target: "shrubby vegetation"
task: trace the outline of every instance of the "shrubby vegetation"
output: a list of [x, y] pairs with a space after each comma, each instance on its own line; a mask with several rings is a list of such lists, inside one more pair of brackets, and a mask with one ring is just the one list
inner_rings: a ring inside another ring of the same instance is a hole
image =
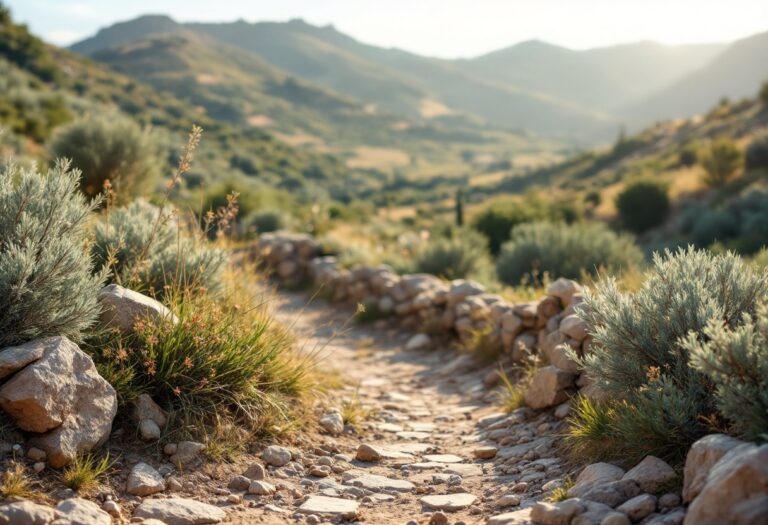
[[702, 334], [691, 333], [681, 346], [689, 353], [692, 367], [709, 378], [716, 388], [714, 396], [717, 409], [733, 426], [734, 431], [749, 440], [768, 440], [768, 307], [763, 303], [758, 307], [754, 319], [746, 314], [740, 326], [732, 327], [714, 319], [710, 320]]
[[754, 138], [747, 148], [745, 155], [745, 164], [748, 169], [764, 168], [768, 167], [768, 131]]
[[449, 280], [463, 278], [472, 278], [486, 280], [490, 277], [491, 262], [488, 255], [487, 240], [480, 234], [471, 230], [455, 230], [447, 237], [439, 237], [429, 242], [415, 254], [413, 270], [419, 273], [429, 273]]
[[617, 195], [616, 205], [622, 225], [631, 231], [637, 233], [642, 233], [663, 223], [668, 215], [670, 208], [670, 203], [667, 186], [662, 183], [648, 179], [642, 179], [630, 183]]
[[252, 212], [243, 219], [241, 225], [241, 230], [245, 235], [250, 236], [282, 230], [288, 229], [292, 221], [290, 215], [282, 210], [274, 209], [257, 210]]
[[55, 133], [49, 146], [53, 157], [70, 159], [74, 167], [79, 168], [84, 175], [81, 184], [82, 190], [88, 195], [96, 195], [104, 190], [105, 181], [109, 181], [122, 201], [126, 201], [135, 196], [151, 192], [158, 178], [160, 162], [155, 145], [150, 137], [133, 121], [117, 114], [86, 117], [62, 128]]
[[94, 228], [95, 238], [92, 251], [97, 262], [111, 271], [115, 281], [126, 286], [160, 297], [166, 296], [166, 289], [180, 289], [187, 293], [202, 290], [214, 293], [220, 289], [222, 272], [226, 261], [226, 255], [221, 249], [212, 247], [199, 232], [195, 234], [196, 225], [186, 225], [178, 214], [171, 214], [140, 199], [125, 207], [104, 211]]
[[743, 195], [738, 195], [719, 207], [710, 207], [704, 204], [690, 206], [681, 213], [677, 228], [685, 237], [699, 247], [707, 247], [717, 242], [729, 249], [735, 250], [746, 255], [755, 253], [768, 242], [768, 190], [758, 187], [746, 191]]
[[504, 244], [496, 265], [498, 278], [503, 282], [510, 285], [518, 285], [523, 279], [535, 282], [546, 273], [553, 277], [581, 278], [584, 273], [594, 275], [601, 269], [617, 271], [632, 269], [642, 263], [642, 255], [630, 237], [616, 234], [600, 223], [578, 223], [570, 225], [559, 223], [540, 222], [520, 225], [513, 229], [511, 240]]
[[572, 202], [563, 200], [549, 201], [541, 196], [534, 194], [530, 194], [522, 199], [498, 199], [485, 206], [472, 220], [472, 227], [488, 238], [490, 252], [495, 255], [499, 253], [503, 243], [510, 239], [512, 229], [519, 224], [537, 221], [547, 221], [572, 223], [581, 217], [581, 210]]
[[744, 164], [744, 154], [740, 148], [733, 141], [725, 139], [719, 139], [710, 143], [702, 149], [700, 156], [700, 162], [705, 172], [704, 182], [712, 187], [721, 187], [735, 177]]
[[0, 174], [0, 348], [47, 336], [62, 335], [78, 340], [95, 319], [99, 312], [96, 296], [105, 278], [104, 272], [93, 270], [93, 264], [84, 251], [87, 234], [86, 224], [97, 202], [88, 202], [77, 190], [79, 173], [61, 161], [45, 174], [41, 174], [34, 168], [20, 170], [13, 165], [6, 166]]
[[291, 341], [287, 333], [274, 324], [265, 310], [233, 301], [233, 295], [228, 293], [223, 303], [205, 294], [172, 303], [172, 307], [179, 320], [176, 324], [167, 319], [155, 323], [147, 321], [139, 324], [137, 333], [127, 338], [112, 339], [95, 346], [100, 369], [106, 369], [105, 376], [120, 379], [114, 382], [121, 400], [127, 401], [142, 393], [148, 393], [160, 404], [176, 414], [184, 425], [230, 419], [246, 423], [252, 430], [260, 430], [277, 415], [287, 415], [289, 399], [299, 394], [307, 385], [308, 363], [290, 354]]
[[693, 166], [698, 162], [699, 154], [699, 148], [697, 144], [692, 142], [689, 142], [680, 149], [678, 156], [678, 160], [680, 165], [685, 167], [689, 167]]
[[[715, 375], [704, 364], [709, 358], [707, 341], [716, 334], [711, 327], [716, 324], [723, 330], [748, 330], [748, 319], [756, 313], [757, 305], [768, 294], [768, 276], [757, 272], [738, 257], [731, 254], [718, 255], [691, 248], [656, 256], [641, 289], [634, 293], [623, 293], [615, 278], [607, 278], [599, 282], [594, 292], [588, 294], [580, 314], [588, 324], [594, 339], [591, 352], [580, 361], [586, 372], [607, 395], [608, 401], [598, 407], [584, 400], [575, 414], [571, 442], [581, 454], [593, 458], [608, 457], [634, 459], [650, 454], [676, 461], [682, 460], [689, 444], [718, 426], [722, 416], [715, 411], [718, 401], [707, 374]], [[739, 421], [732, 412], [725, 417]], [[705, 342], [697, 349], [698, 339]], [[700, 356], [692, 359], [692, 350]]]
[[71, 117], [71, 113], [62, 95], [46, 88], [42, 81], [15, 67], [1, 58], [0, 60], [0, 120], [8, 130], [16, 134], [29, 137], [36, 141], [42, 141], [48, 138], [55, 127], [67, 122]]

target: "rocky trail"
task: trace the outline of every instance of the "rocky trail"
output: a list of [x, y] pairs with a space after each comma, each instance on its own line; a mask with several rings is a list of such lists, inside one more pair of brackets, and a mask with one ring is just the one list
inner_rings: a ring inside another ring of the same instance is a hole
[[[551, 414], [536, 415], [524, 408], [508, 416], [499, 412], [482, 381], [488, 370], [480, 371], [465, 357], [447, 350], [406, 349], [410, 334], [397, 329], [350, 323], [350, 310], [337, 310], [322, 302], [309, 302], [304, 294], [282, 294], [278, 314], [285, 321], [291, 323], [308, 351], [319, 351], [322, 367], [335, 370], [344, 381], [344, 389], [332, 395], [340, 401], [359, 404], [358, 411], [369, 415], [364, 422], [337, 435], [322, 433], [311, 445], [291, 452], [292, 461], [282, 466], [284, 458], [266, 454], [266, 480], [278, 490], [274, 495], [260, 496], [249, 494], [242, 509], [232, 509], [228, 519], [235, 523], [295, 523], [297, 519], [310, 523], [345, 520], [379, 524], [433, 523], [517, 523], [509, 511], [562, 484], [566, 471], [552, 448], [557, 421]], [[334, 433], [331, 416], [322, 422]]]

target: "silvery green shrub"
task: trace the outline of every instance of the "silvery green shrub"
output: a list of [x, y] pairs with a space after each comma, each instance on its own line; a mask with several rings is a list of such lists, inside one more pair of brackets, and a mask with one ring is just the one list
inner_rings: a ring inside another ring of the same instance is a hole
[[745, 314], [742, 324], [733, 328], [716, 320], [711, 320], [701, 336], [692, 332], [682, 345], [690, 354], [692, 367], [709, 378], [715, 386], [715, 402], [718, 409], [734, 426], [734, 430], [748, 439], [768, 441], [768, 307], [763, 303], [758, 309], [755, 318]]
[[541, 222], [518, 225], [513, 229], [511, 239], [503, 245], [496, 264], [497, 274], [501, 281], [510, 285], [518, 285], [524, 279], [547, 273], [553, 278], [565, 277], [579, 279], [584, 272], [594, 275], [602, 268], [618, 271], [636, 267], [642, 262], [642, 254], [629, 236], [616, 234], [600, 223], [577, 223], [573, 224]]
[[468, 229], [461, 229], [451, 233], [451, 237], [439, 237], [429, 241], [426, 246], [416, 252], [413, 270], [418, 273], [429, 273], [445, 279], [452, 279], [469, 278], [482, 279], [490, 275], [492, 266], [490, 262], [487, 239], [479, 233]]
[[109, 180], [120, 202], [128, 202], [138, 195], [150, 193], [159, 177], [161, 162], [156, 144], [145, 130], [132, 120], [118, 114], [104, 114], [87, 116], [63, 127], [55, 132], [50, 141], [49, 148], [53, 157], [70, 159], [73, 166], [82, 172], [81, 189], [88, 195], [93, 196], [103, 191], [105, 181]]
[[79, 172], [70, 169], [67, 163], [59, 162], [44, 175], [35, 168], [21, 169], [13, 165], [6, 166], [0, 174], [0, 347], [22, 343], [40, 337], [62, 335], [78, 339], [84, 329], [88, 328], [100, 312], [96, 298], [105, 278], [105, 273], [92, 271], [94, 266], [86, 248], [87, 230], [86, 223], [98, 202], [89, 202], [78, 192]]
[[680, 460], [691, 443], [711, 429], [712, 417], [719, 418], [712, 374], [707, 374], [700, 357], [692, 358], [693, 340], [705, 344], [714, 334], [712, 326], [737, 330], [754, 316], [758, 305], [768, 295], [768, 277], [732, 253], [719, 255], [690, 248], [654, 255], [653, 264], [641, 288], [635, 292], [624, 292], [614, 278], [603, 279], [586, 295], [584, 304], [577, 312], [585, 320], [594, 339], [589, 353], [580, 361], [585, 371], [607, 395], [613, 405], [611, 428], [616, 440], [630, 444], [629, 449]]
[[226, 260], [226, 255], [223, 250], [212, 247], [203, 235], [195, 235], [193, 230], [197, 225], [183, 225], [173, 212], [164, 211], [142, 200], [137, 200], [127, 206], [106, 210], [94, 227], [95, 238], [93, 253], [98, 263], [110, 269], [117, 281], [128, 287], [163, 297], [168, 288], [186, 290], [203, 288], [213, 293], [221, 287], [221, 276]]

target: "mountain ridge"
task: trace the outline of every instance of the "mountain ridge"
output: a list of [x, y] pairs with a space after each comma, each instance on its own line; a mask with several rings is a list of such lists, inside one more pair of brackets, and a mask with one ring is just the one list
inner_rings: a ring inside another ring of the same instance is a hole
[[[670, 46], [650, 41], [633, 42], [584, 50], [575, 50], [540, 40], [532, 39], [469, 59], [449, 60], [423, 56], [397, 48], [384, 48], [362, 42], [330, 25], [316, 26], [297, 18], [284, 22], [267, 22], [179, 23], [164, 15], [146, 15], [130, 21], [115, 24], [72, 46], [73, 51], [89, 54], [154, 34], [193, 31], [257, 56], [275, 67], [312, 85], [355, 100], [376, 110], [418, 121], [430, 120], [423, 107], [442, 107], [440, 117], [460, 115], [469, 120], [478, 118], [490, 125], [515, 130], [523, 129], [542, 135], [575, 141], [587, 145], [610, 140], [623, 123], [636, 129], [672, 112], [658, 94], [708, 66], [732, 48], [734, 44], [697, 44]], [[751, 55], [747, 60], [753, 69], [768, 78], [768, 67]], [[759, 84], [746, 85], [755, 79], [744, 77], [736, 92], [755, 92]], [[705, 112], [717, 99], [703, 100], [693, 108]], [[712, 97], [710, 91], [701, 98]]]

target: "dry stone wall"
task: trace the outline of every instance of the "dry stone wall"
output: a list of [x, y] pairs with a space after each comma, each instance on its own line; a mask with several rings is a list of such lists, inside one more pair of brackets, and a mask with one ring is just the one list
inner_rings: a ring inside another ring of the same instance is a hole
[[487, 351], [507, 354], [514, 362], [523, 363], [529, 354], [539, 354], [548, 365], [535, 374], [525, 402], [532, 408], [543, 409], [563, 403], [579, 388], [587, 395], [596, 396], [595, 388], [582, 376], [569, 348], [578, 355], [588, 352], [591, 341], [584, 322], [575, 315], [575, 309], [582, 301], [582, 288], [574, 281], [561, 278], [551, 284], [542, 300], [513, 304], [496, 295], [487, 293], [483, 285], [469, 280], [444, 281], [430, 274], [398, 275], [387, 265], [344, 268], [335, 257], [321, 255], [320, 245], [309, 235], [272, 233], [263, 235], [253, 248], [253, 256], [272, 272], [279, 281], [293, 285], [301, 283], [314, 286], [331, 301], [361, 304], [378, 316], [396, 318], [403, 327], [419, 334], [419, 346], [430, 346], [432, 337], [448, 336], [468, 345], [480, 338]]

